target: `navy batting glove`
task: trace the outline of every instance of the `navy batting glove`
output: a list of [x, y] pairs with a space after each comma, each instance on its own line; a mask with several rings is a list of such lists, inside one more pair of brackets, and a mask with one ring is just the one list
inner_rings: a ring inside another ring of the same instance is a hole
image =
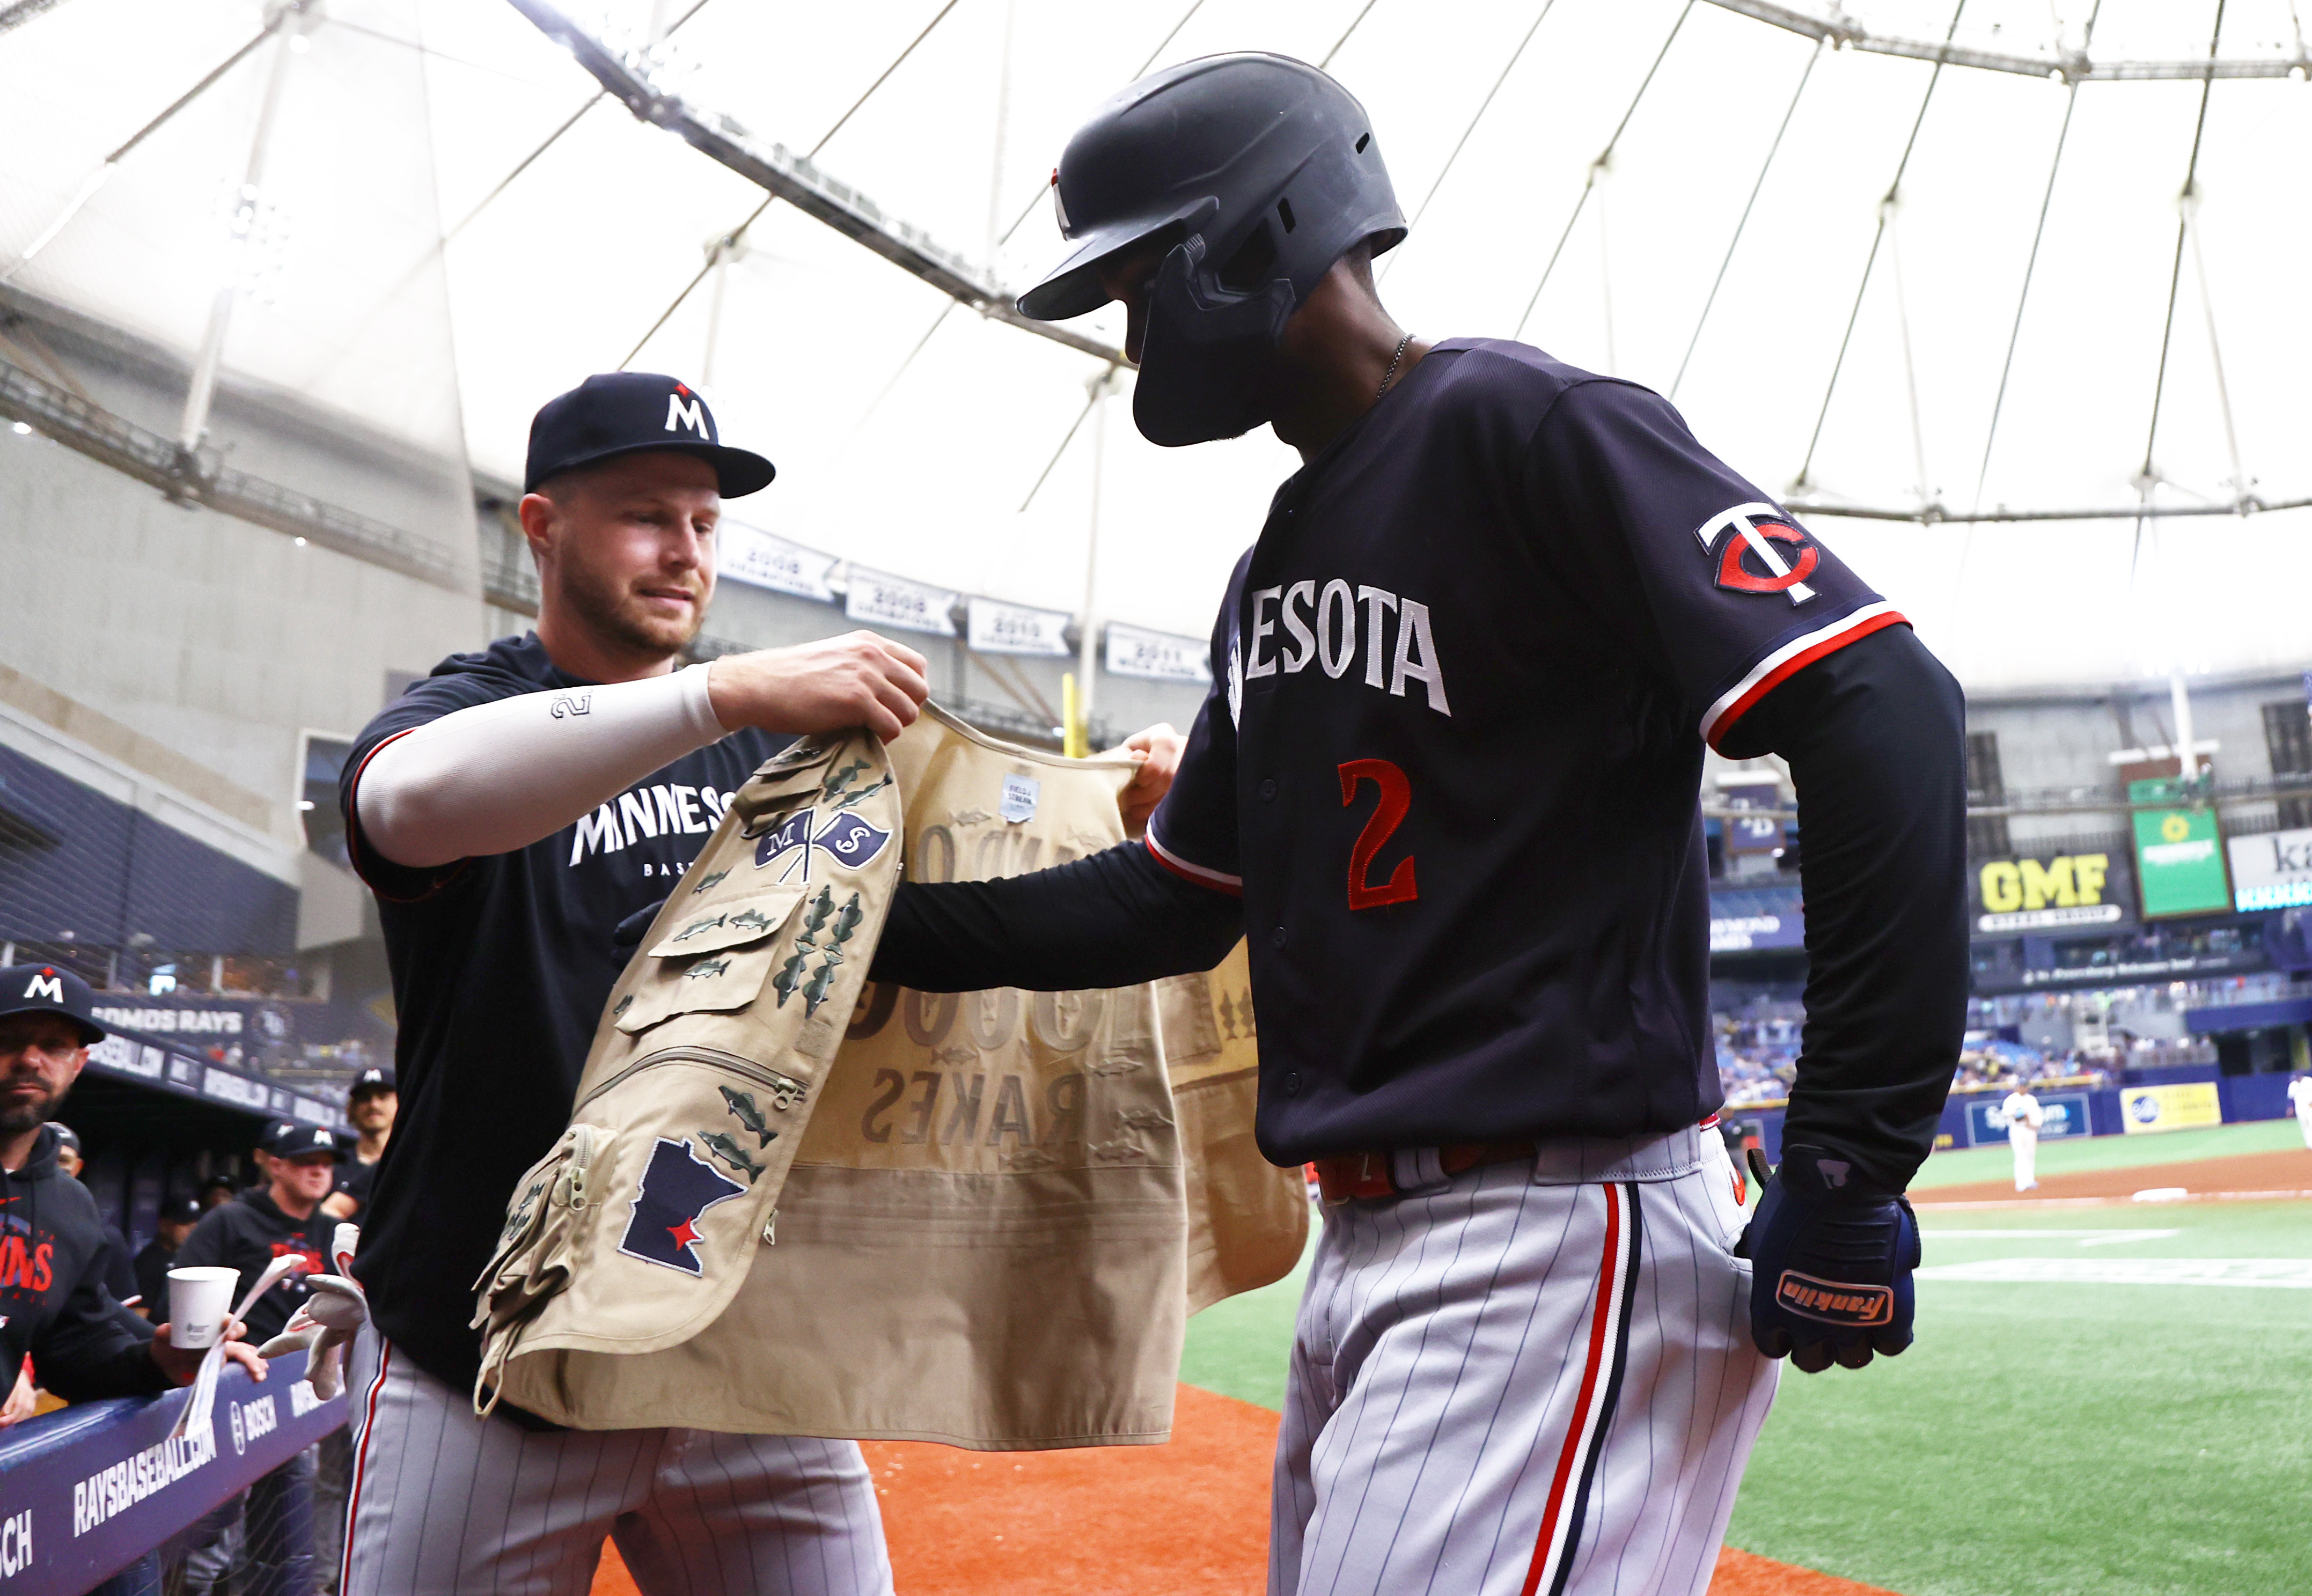
[[1761, 1199], [1736, 1251], [1755, 1264], [1749, 1310], [1754, 1343], [1768, 1357], [1788, 1356], [1804, 1373], [1822, 1372], [1834, 1363], [1860, 1369], [1877, 1353], [1897, 1355], [1912, 1343], [1914, 1304], [1912, 1272], [1922, 1260], [1916, 1221], [1905, 1197], [1872, 1185], [1850, 1164], [1811, 1147], [1787, 1147], [1783, 1163], [1765, 1182]]

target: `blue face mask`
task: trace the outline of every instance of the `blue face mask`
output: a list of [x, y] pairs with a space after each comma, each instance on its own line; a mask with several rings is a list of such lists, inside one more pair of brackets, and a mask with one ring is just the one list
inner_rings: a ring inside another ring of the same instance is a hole
[[1223, 285], [1200, 233], [1191, 235], [1165, 257], [1153, 281], [1134, 406], [1134, 423], [1149, 441], [1169, 448], [1239, 436], [1270, 418], [1277, 346], [1297, 301], [1292, 283], [1279, 276], [1244, 292]]

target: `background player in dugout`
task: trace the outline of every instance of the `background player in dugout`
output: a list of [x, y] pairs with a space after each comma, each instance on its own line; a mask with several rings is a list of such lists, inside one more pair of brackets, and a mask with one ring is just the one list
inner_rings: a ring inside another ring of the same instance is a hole
[[[1068, 257], [1020, 306], [1044, 319], [1125, 303], [1140, 430], [1165, 446], [1235, 436], [1265, 423], [1303, 456], [1230, 580], [1213, 636], [1213, 688], [1144, 842], [1006, 882], [901, 886], [871, 973], [921, 990], [1107, 987], [1208, 967], [1247, 934], [1261, 1033], [1260, 1145], [1276, 1163], [1317, 1162], [1330, 1206], [1300, 1310], [1274, 1477], [1271, 1596], [1422, 1590], [1703, 1592], [1782, 1355], [1812, 1372], [1907, 1346], [1918, 1234], [1900, 1194], [1927, 1151], [1959, 1043], [1966, 986], [1961, 695], [1896, 612], [1762, 493], [1704, 450], [1666, 400], [1507, 341], [1413, 338], [1380, 306], [1370, 263], [1406, 231], [1363, 109], [1324, 74], [1283, 57], [1234, 55], [1169, 67], [1113, 96], [1070, 142], [1053, 179]], [[1707, 885], [1698, 798], [1704, 739], [1730, 756], [1783, 755], [1800, 794], [1810, 972], [1806, 1033], [1779, 1170], [1746, 1227], [1737, 1176], [1708, 1121], [1721, 1101], [1707, 1023]]]
[[[626, 955], [613, 933], [666, 896], [746, 778], [793, 735], [866, 726], [888, 742], [915, 720], [928, 691], [920, 654], [868, 632], [678, 669], [712, 602], [721, 501], [769, 484], [771, 462], [725, 443], [704, 397], [673, 377], [623, 372], [593, 377], [545, 406], [533, 422], [520, 517], [540, 572], [537, 632], [447, 659], [376, 718], [357, 740], [340, 790], [355, 867], [378, 895], [398, 1008], [398, 1113], [365, 1205], [355, 1274], [368, 1290], [372, 1325], [356, 1347], [351, 1382], [358, 1400], [343, 1589], [350, 1595], [583, 1591], [608, 1534], [644, 1592], [746, 1592], [762, 1596], [878, 1596], [891, 1588], [875, 1494], [855, 1442], [670, 1430], [580, 1433], [556, 1429], [503, 1403], [488, 1419], [471, 1410], [478, 1359], [472, 1297], [517, 1180], [560, 1136], [596, 1024]], [[1143, 816], [1168, 783], [1179, 739], [1164, 727], [1131, 738], [1144, 764], [1122, 805]]]

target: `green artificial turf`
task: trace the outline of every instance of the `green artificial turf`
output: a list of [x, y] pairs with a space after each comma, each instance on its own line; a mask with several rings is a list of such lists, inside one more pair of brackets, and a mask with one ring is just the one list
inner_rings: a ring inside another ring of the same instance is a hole
[[[1189, 1320], [1179, 1378], [1182, 1382], [1279, 1411], [1283, 1409], [1287, 1365], [1297, 1308], [1309, 1265], [1309, 1252], [1304, 1252], [1302, 1260], [1289, 1276], [1269, 1286], [1215, 1304]], [[1318, 1226], [1312, 1223], [1309, 1246], [1313, 1252]]]
[[[1730, 1543], [1767, 1557], [1920, 1596], [2296, 1596], [2312, 1590], [2312, 1537], [2305, 1527], [2312, 1457], [2312, 1291], [2219, 1286], [1975, 1284], [1928, 1279], [1919, 1283], [1919, 1341], [1904, 1356], [1854, 1372], [1786, 1375], [1737, 1503]], [[1929, 1265], [1994, 1258], [2312, 1258], [2312, 1208], [2299, 1202], [1926, 1216]], [[1951, 1231], [2175, 1231], [2082, 1246], [2066, 1236], [1952, 1236]]]
[[[1753, 1553], [1917, 1596], [2312, 1596], [2312, 1290], [2215, 1285], [1992, 1284], [1928, 1278], [1919, 1283], [1919, 1341], [1901, 1357], [1810, 1377], [1788, 1371], [1744, 1482], [1728, 1540]], [[1926, 1213], [1922, 1217], [1929, 1268], [2001, 1259], [2312, 1259], [2312, 1202]], [[1289, 1278], [1210, 1308], [1189, 1322], [1182, 1380], [1263, 1406], [1278, 1408], [1304, 1265]], [[2043, 1169], [2056, 1153], [2085, 1157], [2071, 1167], [2121, 1167], [2299, 1145], [2292, 1121], [2041, 1147]], [[1943, 1184], [2004, 1175], [2004, 1148], [1937, 1156]]]
[[[2154, 1164], [2291, 1148], [2303, 1151], [2303, 1138], [2296, 1121], [2291, 1117], [2192, 1130], [2043, 1140], [2036, 1150], [2039, 1175]], [[2003, 1144], [1932, 1154], [1913, 1182], [1913, 1189], [2011, 1179], [2012, 1163], [2010, 1149]]]

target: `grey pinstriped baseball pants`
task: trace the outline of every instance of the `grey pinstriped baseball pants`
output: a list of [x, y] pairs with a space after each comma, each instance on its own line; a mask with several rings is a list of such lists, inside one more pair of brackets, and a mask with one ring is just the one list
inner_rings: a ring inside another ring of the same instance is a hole
[[874, 1488], [855, 1442], [727, 1435], [688, 1429], [530, 1433], [503, 1418], [477, 1419], [466, 1393], [450, 1390], [363, 1332], [351, 1369], [355, 1427], [342, 1596], [587, 1596], [605, 1536], [613, 1539], [644, 1596], [891, 1596], [891, 1575]]
[[[1744, 1466], [1775, 1390], [1777, 1365], [1756, 1353], [1747, 1335], [1748, 1265], [1730, 1254], [1743, 1221], [1717, 1135], [1689, 1132], [1637, 1141], [1551, 1143], [1537, 1164], [1506, 1163], [1429, 1182], [1423, 1193], [1330, 1207], [1300, 1311], [1274, 1481], [1270, 1596], [1699, 1596], [1706, 1591]], [[1400, 1154], [1400, 1187], [1420, 1174]]]

